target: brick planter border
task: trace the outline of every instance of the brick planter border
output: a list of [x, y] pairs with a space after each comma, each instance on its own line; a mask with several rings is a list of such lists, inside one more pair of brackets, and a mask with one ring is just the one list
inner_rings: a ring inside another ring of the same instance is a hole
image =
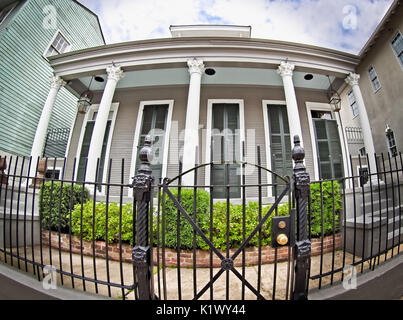
[[[124, 262], [132, 263], [132, 248], [129, 244], [123, 243], [120, 251], [119, 243], [108, 244], [108, 259], [115, 261], [120, 261], [120, 253]], [[83, 245], [81, 250], [81, 245], [80, 238], [71, 235], [71, 253], [80, 254], [82, 249], [83, 255], [92, 256], [93, 252], [92, 241], [83, 240]], [[196, 251], [196, 267], [203, 268], [210, 267], [210, 252], [205, 250], [197, 250]], [[259, 251], [257, 247], [249, 247], [245, 249], [245, 264], [250, 266], [258, 264]], [[263, 246], [261, 249], [261, 264], [269, 264], [274, 262], [275, 250], [270, 246]], [[193, 250], [181, 250], [180, 255], [180, 266], [186, 268], [193, 267]], [[177, 253], [175, 249], [165, 248], [165, 264], [168, 268], [177, 266]], [[95, 257], [106, 258], [106, 247], [104, 241], [95, 241]], [[61, 250], [68, 252], [70, 251], [70, 238], [69, 234], [60, 234]], [[323, 253], [327, 253], [333, 251], [333, 235], [323, 238]], [[311, 253], [313, 256], [321, 254], [321, 239], [311, 239], [312, 249]], [[277, 249], [277, 262], [288, 261], [288, 247]], [[59, 237], [57, 232], [51, 232], [51, 248], [59, 249]], [[342, 235], [339, 233], [335, 235], [335, 250], [342, 248]], [[49, 246], [49, 231], [42, 231], [42, 240], [43, 246]], [[162, 252], [161, 248], [154, 248], [153, 253], [154, 261], [156, 261], [158, 252], [160, 261], [162, 263]], [[213, 267], [221, 267], [221, 261], [213, 252]], [[234, 266], [242, 266], [242, 253], [234, 261]], [[234, 254], [237, 249], [230, 249], [230, 256]], [[225, 251], [220, 251], [225, 256]]]

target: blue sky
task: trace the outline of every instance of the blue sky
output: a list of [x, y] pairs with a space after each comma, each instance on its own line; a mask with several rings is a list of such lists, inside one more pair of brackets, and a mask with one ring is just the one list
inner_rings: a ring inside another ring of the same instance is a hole
[[252, 29], [252, 37], [257, 38], [280, 40], [304, 43], [358, 54], [394, 0], [222, 0], [78, 0], [99, 16], [107, 44], [135, 40], [170, 37], [169, 25], [194, 24], [219, 24], [250, 25]]

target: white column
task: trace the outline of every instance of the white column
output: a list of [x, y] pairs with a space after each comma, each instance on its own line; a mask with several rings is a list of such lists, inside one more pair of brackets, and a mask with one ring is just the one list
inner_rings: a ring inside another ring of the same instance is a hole
[[[200, 100], [201, 78], [204, 71], [204, 67], [203, 60], [199, 59], [190, 59], [187, 63], [189, 68], [190, 78], [186, 116], [183, 155], [183, 172], [184, 172], [194, 167], [196, 159], [196, 149], [199, 144], [199, 136], [198, 132], [199, 128], [199, 118]], [[182, 181], [184, 185], [194, 185], [194, 174], [188, 174], [184, 176]]]
[[[97, 161], [101, 156], [103, 141], [107, 124], [109, 114], [114, 94], [118, 81], [123, 78], [124, 74], [120, 67], [121, 66], [110, 66], [106, 68], [107, 74], [107, 81], [102, 97], [98, 111], [93, 131], [89, 149], [88, 154], [88, 159], [86, 181], [95, 182]], [[104, 163], [108, 163], [107, 161]]]
[[54, 105], [60, 88], [67, 83], [58, 76], [53, 76], [50, 80], [51, 84], [49, 93], [42, 111], [35, 135], [31, 151], [32, 163], [29, 175], [30, 177], [34, 177], [35, 175], [37, 159], [42, 156], [43, 146], [44, 148], [45, 139], [52, 111]]
[[303, 139], [299, 114], [296, 96], [292, 78], [295, 66], [287, 62], [283, 61], [278, 68], [277, 73], [281, 76], [283, 81], [286, 101], [287, 107], [287, 111], [290, 133], [291, 142], [291, 146], [295, 145], [294, 144], [294, 136], [296, 135], [300, 136], [301, 146], [303, 146]]
[[351, 73], [345, 80], [346, 83], [350, 85], [353, 91], [356, 101], [357, 106], [359, 111], [359, 115], [362, 131], [366, 153], [368, 154], [370, 167], [371, 172], [376, 172], [375, 151], [370, 124], [368, 116], [365, 105], [359, 85], [360, 74]]

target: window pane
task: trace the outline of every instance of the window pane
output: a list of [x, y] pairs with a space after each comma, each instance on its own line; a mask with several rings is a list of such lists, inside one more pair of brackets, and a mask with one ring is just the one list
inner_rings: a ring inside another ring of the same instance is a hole
[[328, 161], [327, 163], [321, 162], [320, 167], [321, 172], [320, 173], [321, 179], [332, 179], [332, 174], [331, 165]]
[[331, 112], [325, 111], [312, 111], [312, 118], [315, 119], [327, 119], [331, 120], [332, 119], [332, 115]]
[[317, 139], [327, 139], [326, 124], [326, 122], [324, 121], [315, 121], [316, 133]]
[[59, 32], [50, 46], [53, 48], [54, 52], [51, 53], [53, 54], [60, 53], [58, 54], [64, 53], [70, 44]]
[[400, 32], [398, 32], [398, 33], [391, 43], [394, 51], [396, 55], [400, 61], [400, 62], [403, 67], [403, 38]]
[[358, 107], [356, 103], [352, 104], [354, 105], [351, 105], [353, 116], [355, 116], [359, 114]]
[[153, 108], [149, 106], [145, 106], [143, 112], [143, 120], [141, 133], [142, 135], [146, 135], [149, 134], [149, 133], [152, 128], [153, 109]]
[[165, 130], [165, 125], [166, 117], [168, 106], [162, 105], [156, 107], [156, 117], [155, 128], [158, 129]]
[[222, 105], [214, 105], [213, 108], [213, 129], [217, 129], [221, 132], [224, 128], [224, 106]]
[[277, 107], [273, 106], [269, 106], [268, 108], [269, 112], [270, 130], [272, 134], [279, 134], [281, 133], [280, 128], [280, 122], [279, 115], [277, 111], [278, 110]]
[[238, 105], [226, 105], [227, 123], [227, 128], [231, 130], [233, 133], [234, 134], [236, 129], [240, 128], [239, 127], [238, 123], [239, 115], [239, 110]]
[[54, 47], [50, 47], [47, 52], [46, 55], [46, 57], [54, 55], [56, 52], [53, 48]]
[[374, 90], [378, 90], [381, 86], [380, 82], [379, 82], [378, 78], [376, 78], [373, 80]]
[[403, 38], [401, 34], [399, 33], [398, 33], [392, 42], [393, 47], [396, 53], [399, 54], [403, 51]]
[[370, 67], [369, 69], [369, 73], [371, 80], [372, 80], [377, 77], [376, 73], [373, 67]]
[[318, 142], [319, 154], [320, 161], [329, 161], [330, 150], [329, 149], [329, 145], [327, 141], [323, 141], [325, 142]]
[[356, 101], [353, 91], [352, 90], [349, 94], [348, 92], [348, 97], [350, 105], [354, 104]]

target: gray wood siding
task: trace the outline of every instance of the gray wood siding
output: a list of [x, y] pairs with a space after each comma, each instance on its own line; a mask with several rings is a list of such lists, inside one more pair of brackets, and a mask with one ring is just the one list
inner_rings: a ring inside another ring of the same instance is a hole
[[[25, 3], [0, 33], [0, 111], [3, 117], [2, 125], [0, 127], [0, 150], [20, 155], [29, 155], [38, 122], [50, 88], [49, 81], [53, 71], [43, 54], [58, 29], [63, 33], [72, 45], [71, 51], [104, 44], [96, 17], [76, 3], [70, 0], [30, 0]], [[77, 99], [65, 89], [61, 88], [50, 121], [49, 128], [70, 127], [75, 117]], [[44, 17], [43, 8], [50, 3], [57, 8], [57, 29], [45, 29], [42, 25]]]
[[[185, 124], [188, 86], [171, 86], [167, 87], [139, 88], [134, 89], [116, 90], [113, 102], [120, 102], [111, 144], [110, 157], [112, 159], [111, 182], [120, 184], [121, 176], [121, 160], [125, 158], [124, 175], [125, 183], [130, 181], [130, 171], [131, 163], [136, 159], [131, 159], [132, 155], [133, 142], [139, 106], [141, 101], [160, 100], [174, 100], [168, 162], [168, 177], [172, 178], [178, 175], [178, 159], [182, 155], [183, 137], [179, 134], [184, 128]], [[242, 86], [221, 86], [203, 85], [201, 90], [200, 117], [199, 123], [205, 129], [207, 125], [207, 105], [208, 99], [243, 99], [245, 110], [245, 130], [251, 129], [255, 130], [256, 145], [261, 146], [261, 158], [263, 166], [267, 166], [266, 155], [266, 146], [262, 104], [262, 100], [285, 100], [283, 88]], [[306, 164], [309, 172], [313, 175], [312, 148], [305, 103], [306, 101], [315, 102], [326, 102], [326, 94], [321, 92], [306, 90], [297, 90], [297, 97], [302, 125], [302, 130], [306, 153]], [[71, 138], [68, 163], [71, 163], [76, 155], [83, 117], [78, 115]], [[205, 163], [205, 136], [200, 135], [200, 163]], [[257, 169], [246, 177], [247, 184], [257, 184]], [[257, 187], [247, 193], [248, 198], [256, 198], [258, 193]], [[204, 170], [199, 170], [199, 183], [204, 184]], [[99, 91], [94, 98], [94, 103], [99, 103], [102, 95]], [[266, 173], [262, 172], [262, 182], [267, 183]], [[111, 191], [111, 195], [118, 195], [119, 190], [115, 188]], [[67, 175], [71, 175], [72, 165], [69, 165]], [[263, 188], [263, 197], [267, 196], [267, 188]], [[255, 158], [252, 162], [257, 162], [257, 158]], [[203, 135], [206, 131], [200, 131]], [[177, 130], [173, 126], [177, 126]]]

